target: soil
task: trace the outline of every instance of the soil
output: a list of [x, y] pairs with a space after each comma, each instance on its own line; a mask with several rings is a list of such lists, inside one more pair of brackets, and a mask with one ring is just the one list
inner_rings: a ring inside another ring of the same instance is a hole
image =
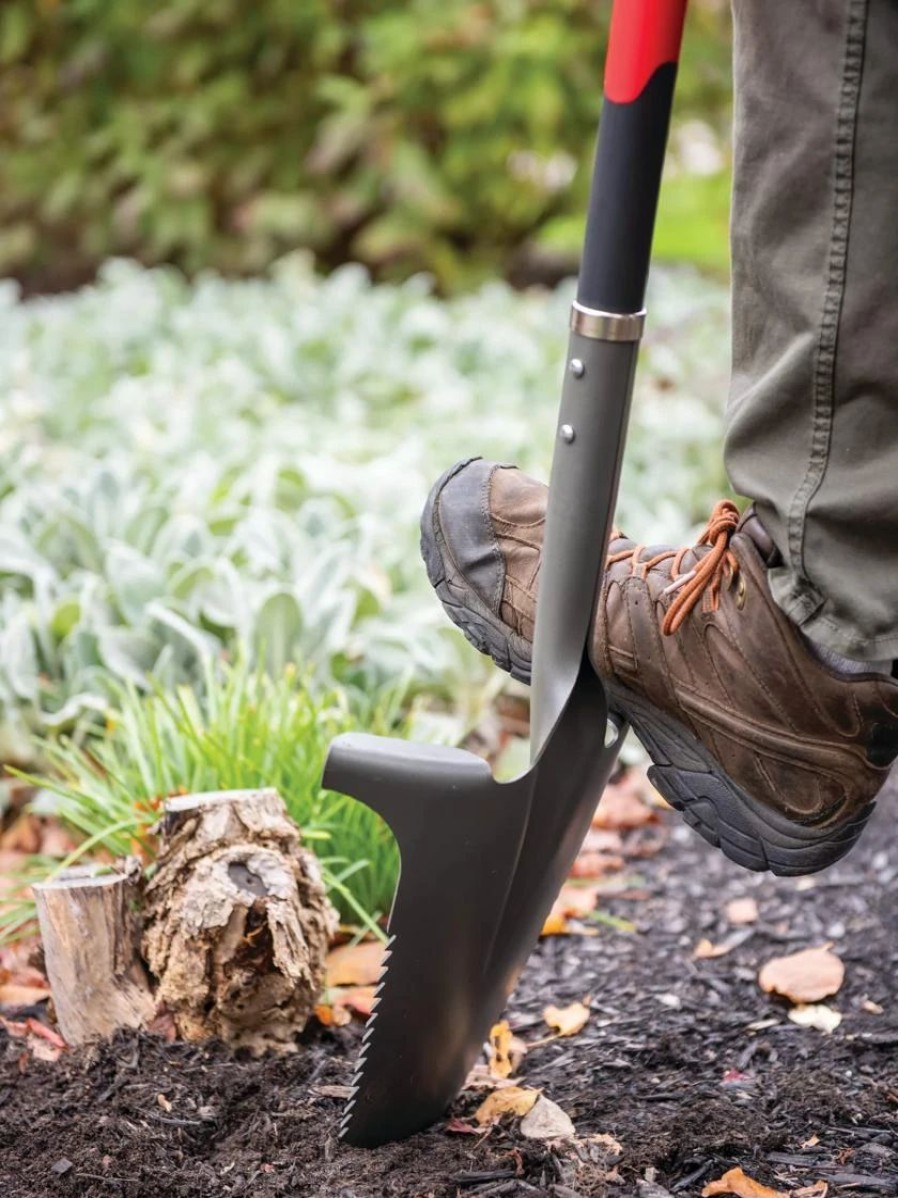
[[[855, 854], [814, 880], [774, 879], [740, 872], [671, 818], [662, 851], [628, 864], [628, 874], [615, 876], [601, 911], [624, 924], [596, 923], [597, 936], [551, 937], [540, 942], [511, 1005], [510, 1020], [525, 1041], [543, 1040], [542, 1007], [592, 996], [592, 1017], [582, 1033], [531, 1048], [520, 1069], [521, 1084], [539, 1088], [574, 1119], [578, 1140], [552, 1143], [523, 1139], [516, 1123], [473, 1136], [463, 1131], [483, 1094], [465, 1092], [446, 1121], [406, 1142], [370, 1152], [343, 1147], [335, 1134], [362, 1027], [309, 1030], [299, 1056], [258, 1060], [238, 1059], [219, 1046], [198, 1048], [149, 1036], [125, 1037], [92, 1052], [64, 1053], [57, 1063], [34, 1060], [0, 1029], [0, 1194], [5, 1198], [193, 1198], [295, 1196], [303, 1198], [439, 1198], [544, 1195], [548, 1198], [691, 1198], [733, 1166], [780, 1191], [827, 1181], [830, 1194], [898, 1196], [898, 836], [895, 784]], [[790, 1022], [787, 1003], [760, 991], [756, 971], [770, 957], [829, 942], [847, 966], [846, 984], [828, 1003], [844, 1015], [831, 1035]], [[724, 912], [729, 899], [754, 896], [761, 916], [752, 926], [732, 927]], [[704, 938], [732, 949], [717, 959], [695, 959], [694, 946]]]

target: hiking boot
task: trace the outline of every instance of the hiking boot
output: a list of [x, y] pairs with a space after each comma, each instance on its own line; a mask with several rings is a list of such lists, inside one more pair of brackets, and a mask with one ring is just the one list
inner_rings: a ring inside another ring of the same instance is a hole
[[[719, 502], [696, 546], [679, 549], [642, 546], [613, 531], [589, 647], [590, 660], [606, 687], [610, 708], [627, 719], [654, 763], [648, 774], [657, 790], [706, 839], [742, 866], [788, 876], [818, 871], [843, 856], [859, 837], [898, 750], [898, 680], [881, 673], [841, 674], [817, 658], [798, 629], [772, 600], [766, 574], [777, 552], [751, 508], [742, 518], [730, 501]], [[451, 618], [477, 648], [517, 679], [528, 682], [548, 488], [513, 467], [472, 459], [453, 466], [434, 485], [422, 518], [422, 550], [430, 580]]]

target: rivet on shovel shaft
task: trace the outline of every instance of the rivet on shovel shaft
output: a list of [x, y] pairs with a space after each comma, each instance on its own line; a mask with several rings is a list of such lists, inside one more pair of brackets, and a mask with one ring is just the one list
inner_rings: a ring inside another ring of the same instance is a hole
[[585, 366], [582, 360], [578, 358], [573, 358], [569, 364], [569, 369], [572, 376], [576, 378], [582, 378], [586, 372]]
[[572, 443], [575, 439], [576, 435], [575, 431], [572, 425], [568, 424], [562, 424], [559, 430], [559, 435], [562, 441], [568, 444]]

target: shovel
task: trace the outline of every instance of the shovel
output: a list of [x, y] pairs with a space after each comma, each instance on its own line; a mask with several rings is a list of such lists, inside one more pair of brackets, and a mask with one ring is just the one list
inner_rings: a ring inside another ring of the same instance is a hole
[[537, 941], [542, 924], [576, 856], [628, 729], [608, 711], [606, 694], [585, 653], [610, 533], [644, 312], [643, 304], [686, 0], [615, 0], [605, 74], [605, 93], [577, 295], [573, 310], [550, 485], [533, 656], [530, 769], [512, 782], [497, 782], [487, 763], [469, 752], [360, 734], [343, 734], [331, 744], [322, 785], [362, 801], [389, 823], [399, 846], [401, 874], [389, 921], [385, 966], [365, 1035], [341, 1130], [350, 1145], [372, 1147], [408, 1136], [437, 1120], [457, 1093]]

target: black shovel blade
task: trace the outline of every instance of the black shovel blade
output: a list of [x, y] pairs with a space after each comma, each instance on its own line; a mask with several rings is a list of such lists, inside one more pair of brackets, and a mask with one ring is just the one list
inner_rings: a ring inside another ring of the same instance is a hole
[[460, 1089], [530, 954], [549, 909], [575, 858], [616, 757], [625, 729], [615, 726], [611, 743], [606, 745], [607, 707], [603, 688], [590, 667], [585, 665], [564, 711], [535, 765], [511, 783], [496, 782], [486, 762], [468, 752], [356, 734], [342, 735], [331, 745], [323, 785], [364, 802], [389, 822], [400, 848], [401, 872], [389, 924], [388, 955], [365, 1036], [341, 1133], [351, 1145], [372, 1147], [410, 1135], [437, 1120]]

